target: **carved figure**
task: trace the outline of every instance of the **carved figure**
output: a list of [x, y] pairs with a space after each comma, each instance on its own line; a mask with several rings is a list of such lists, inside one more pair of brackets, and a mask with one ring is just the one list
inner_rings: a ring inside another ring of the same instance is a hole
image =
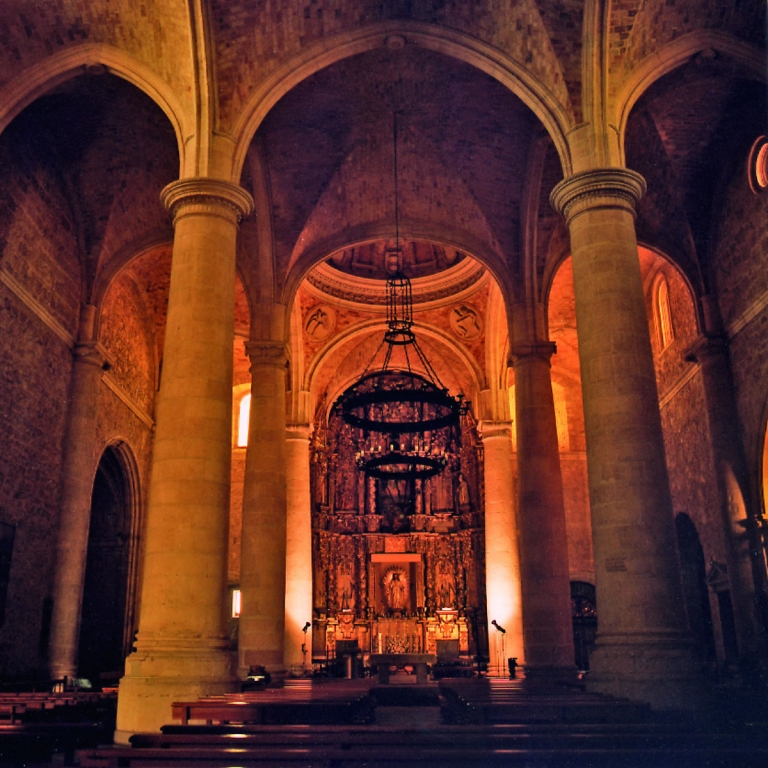
[[457, 492], [459, 507], [470, 506], [470, 501], [469, 488], [466, 479], [461, 472], [458, 477]]
[[305, 323], [305, 331], [308, 336], [314, 340], [319, 341], [325, 338], [332, 332], [335, 325], [335, 315], [327, 307], [319, 306], [309, 314]]
[[390, 610], [403, 610], [406, 606], [408, 595], [408, 586], [404, 572], [398, 569], [388, 571], [383, 580], [387, 604]]
[[470, 340], [478, 337], [482, 331], [476, 311], [468, 305], [463, 304], [453, 308], [451, 315], [451, 325], [455, 332], [461, 337]]

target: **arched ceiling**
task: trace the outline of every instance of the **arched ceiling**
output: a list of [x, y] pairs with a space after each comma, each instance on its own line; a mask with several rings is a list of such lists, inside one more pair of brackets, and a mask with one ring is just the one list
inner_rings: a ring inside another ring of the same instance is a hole
[[638, 205], [637, 231], [640, 240], [664, 252], [677, 263], [697, 290], [706, 292], [710, 244], [719, 190], [726, 174], [732, 175], [740, 165], [746, 181], [746, 164], [749, 148], [757, 136], [765, 132], [766, 94], [765, 84], [746, 80], [736, 64], [725, 55], [709, 50], [698, 54], [685, 64], [656, 81], [636, 104], [629, 118], [626, 141], [627, 166], [644, 175], [649, 191]]
[[1, 139], [14, 145], [14, 160], [23, 168], [38, 167], [55, 180], [67, 202], [61, 216], [77, 245], [82, 270], [83, 300], [93, 300], [92, 293], [100, 273], [116, 274], [122, 265], [118, 260], [132, 257], [134, 253], [125, 251], [126, 243], [173, 237], [169, 218], [158, 202], [158, 191], [177, 177], [179, 161], [173, 129], [162, 111], [144, 94], [126, 81], [97, 70], [98, 74], [86, 74], [63, 83], [33, 103], [15, 119]]
[[[357, 277], [376, 280], [386, 280], [390, 274], [385, 259], [386, 254], [399, 247], [395, 241], [379, 240], [344, 249], [333, 254], [325, 262], [340, 272]], [[410, 279], [430, 276], [447, 270], [460, 263], [467, 256], [463, 252], [434, 243], [422, 241], [407, 241], [399, 244], [401, 259], [399, 270]]]
[[[445, 55], [407, 47], [395, 51], [385, 47], [338, 62], [304, 81], [288, 93], [268, 115], [257, 135], [265, 174], [269, 180], [276, 274], [282, 276], [308, 252], [315, 262], [344, 246], [345, 235], [351, 241], [394, 235], [394, 115], [397, 111], [398, 206], [401, 229], [413, 239], [444, 241], [465, 237], [510, 264], [520, 257], [520, 204], [525, 182], [529, 147], [540, 129], [534, 114], [513, 94], [488, 75]], [[419, 237], [417, 230], [434, 232], [435, 238]]]

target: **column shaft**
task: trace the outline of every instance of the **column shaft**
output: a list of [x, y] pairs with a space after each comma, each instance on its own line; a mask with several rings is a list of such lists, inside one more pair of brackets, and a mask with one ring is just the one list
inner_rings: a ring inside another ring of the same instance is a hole
[[655, 375], [634, 228], [634, 204], [644, 190], [644, 180], [633, 172], [621, 169], [583, 172], [555, 187], [551, 199], [568, 220], [572, 249], [596, 575], [598, 618], [598, 636], [591, 662], [590, 680], [595, 688], [669, 708], [689, 708], [701, 692], [683, 602], [676, 541]]
[[117, 740], [122, 741], [134, 730], [156, 730], [169, 719], [172, 700], [230, 690], [235, 683], [225, 624], [231, 442], [232, 363], [236, 235], [240, 215], [249, 211], [252, 204], [247, 193], [231, 184], [204, 179], [178, 181], [163, 190], [164, 201], [174, 216], [175, 232], [162, 377], [156, 412], [156, 429], [145, 537], [143, 585], [136, 651], [127, 659], [118, 702]]
[[105, 358], [97, 351], [94, 336], [95, 307], [85, 304], [81, 310], [79, 340], [73, 352], [68, 418], [63, 447], [60, 512], [56, 556], [56, 569], [53, 590], [53, 607], [49, 648], [49, 669], [52, 680], [77, 675], [79, 631], [80, 626], [93, 486], [96, 463], [94, 439], [96, 423], [98, 391]]
[[525, 672], [527, 677], [539, 675], [575, 675], [575, 666], [565, 514], [554, 403], [551, 384], [549, 358], [555, 348], [551, 343], [513, 349], [515, 390], [522, 580], [526, 658]]
[[241, 581], [242, 603], [238, 641], [238, 670], [242, 677], [250, 666], [263, 665], [274, 675], [284, 674], [284, 642], [286, 593], [286, 354], [284, 342], [252, 341], [245, 346], [251, 361], [252, 384], [251, 410], [243, 496], [243, 525], [241, 547]]
[[750, 554], [751, 541], [748, 525], [748, 489], [746, 461], [738, 431], [739, 421], [727, 349], [727, 340], [721, 337], [704, 336], [689, 350], [688, 357], [699, 361], [706, 402], [708, 425], [716, 468], [719, 503], [726, 541], [727, 563], [736, 632], [740, 656], [753, 660], [759, 649], [760, 640], [755, 611], [755, 594], [760, 575], [754, 578], [752, 570], [753, 564]]
[[[491, 667], [502, 667], [497, 673], [506, 675], [506, 658], [517, 657], [519, 665], [524, 663], [522, 596], [521, 591], [519, 552], [513, 477], [511, 423], [484, 421], [480, 423], [483, 449], [485, 498], [485, 544], [486, 590]], [[490, 621], [496, 621], [506, 632], [504, 638], [504, 653], [501, 652], [502, 635]]]
[[[312, 564], [312, 552], [309, 425], [291, 425], [287, 431], [287, 518], [285, 616], [285, 663], [288, 668], [305, 665], [311, 670], [312, 650], [312, 632], [311, 627], [304, 632], [305, 625], [313, 619], [312, 590], [313, 577]], [[301, 651], [304, 645], [306, 654]]]

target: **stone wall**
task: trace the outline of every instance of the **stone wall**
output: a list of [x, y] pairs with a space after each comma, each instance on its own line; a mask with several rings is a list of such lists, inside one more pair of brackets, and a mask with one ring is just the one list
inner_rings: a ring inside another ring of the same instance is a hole
[[46, 644], [46, 601], [50, 594], [55, 537], [58, 515], [59, 479], [71, 365], [70, 339], [77, 327], [80, 297], [80, 272], [72, 221], [59, 181], [26, 142], [26, 127], [22, 121], [10, 128], [0, 140], [0, 337], [4, 340], [0, 354], [0, 443], [4, 462], [0, 474], [0, 522], [15, 526], [4, 624], [0, 628], [0, 678], [31, 676], [44, 669]]
[[[727, 333], [740, 421], [753, 491], [756, 495], [761, 485], [761, 468], [768, 400], [768, 276], [768, 193], [757, 195], [752, 192], [747, 181], [746, 160], [750, 144], [742, 141], [740, 163], [734, 163], [723, 187], [720, 219], [713, 242], [712, 263], [720, 309]], [[761, 505], [758, 497], [757, 508]]]
[[60, 465], [71, 364], [71, 351], [15, 296], [0, 282], [0, 335], [5, 341], [0, 352], [0, 440], [2, 444], [3, 464], [0, 474], [0, 521], [16, 527], [4, 621], [0, 629], [0, 679], [27, 678], [44, 670], [46, 646], [45, 624], [46, 600], [50, 595], [58, 511]]

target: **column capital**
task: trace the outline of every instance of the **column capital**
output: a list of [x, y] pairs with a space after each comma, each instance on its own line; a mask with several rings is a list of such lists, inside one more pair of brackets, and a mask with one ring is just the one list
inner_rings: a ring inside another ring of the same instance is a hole
[[298, 424], [286, 424], [286, 440], [296, 440], [309, 441], [312, 430], [312, 426], [306, 423]]
[[184, 215], [214, 215], [226, 218], [236, 224], [244, 217], [250, 214], [254, 207], [253, 197], [240, 186], [225, 181], [202, 177], [196, 177], [177, 180], [166, 186], [161, 193], [161, 202], [170, 211], [174, 224]]
[[251, 362], [251, 374], [255, 369], [263, 367], [272, 367], [280, 369], [285, 369], [288, 361], [287, 346], [282, 342], [265, 340], [250, 340], [245, 343], [245, 351]]
[[552, 355], [556, 354], [556, 343], [549, 341], [542, 341], [531, 344], [522, 344], [514, 345], [510, 350], [509, 356], [513, 366], [519, 363], [535, 358], [541, 359], [549, 365]]
[[511, 441], [512, 435], [512, 421], [492, 421], [484, 420], [477, 423], [477, 427], [479, 435], [482, 441], [492, 438], [505, 438]]
[[74, 362], [93, 366], [101, 370], [108, 370], [111, 366], [108, 355], [105, 350], [99, 342], [92, 340], [76, 342], [72, 350], [73, 358]]
[[702, 364], [710, 360], [717, 358], [721, 358], [727, 355], [728, 345], [728, 341], [725, 336], [713, 334], [708, 334], [704, 333], [698, 337], [696, 341], [685, 350], [684, 357], [686, 361]]
[[590, 170], [579, 172], [557, 184], [550, 195], [550, 201], [553, 207], [564, 216], [568, 224], [579, 215], [593, 209], [617, 209], [626, 211], [634, 217], [636, 203], [646, 192], [646, 183], [642, 176], [636, 172], [628, 169], [616, 167]]

